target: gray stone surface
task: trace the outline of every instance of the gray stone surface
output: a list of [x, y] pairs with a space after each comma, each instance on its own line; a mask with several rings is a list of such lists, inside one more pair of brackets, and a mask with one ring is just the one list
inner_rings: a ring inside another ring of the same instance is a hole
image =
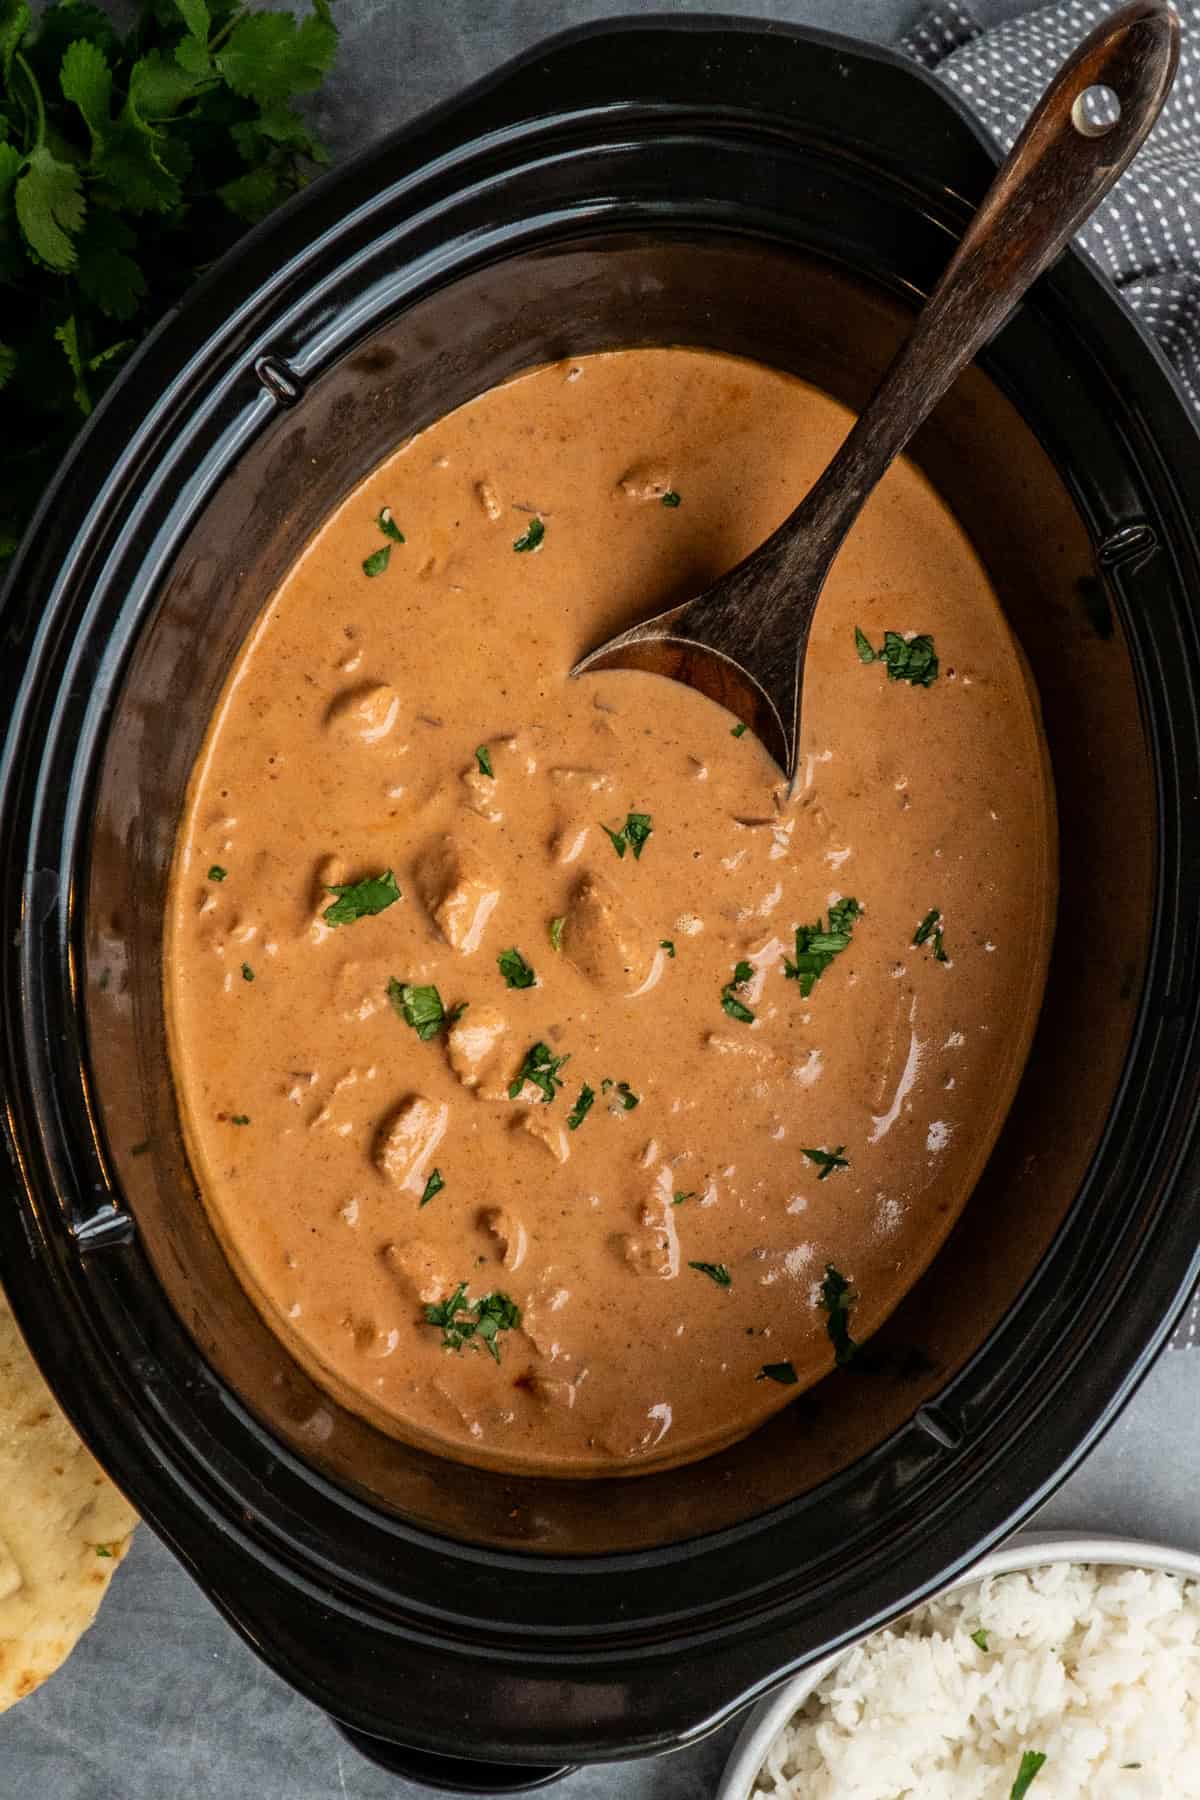
[[[66, 1667], [31, 1699], [0, 1719], [0, 1800], [403, 1800], [422, 1792], [369, 1768], [341, 1743], [324, 1717], [288, 1690], [228, 1628], [175, 1561], [143, 1527], [96, 1624]], [[707, 10], [701, 6], [572, 0], [338, 0], [344, 47], [339, 74], [317, 109], [322, 127], [339, 154], [361, 146], [555, 31], [587, 20], [633, 12]], [[1167, 1354], [1112, 1433], [1040, 1517], [1043, 1524], [1151, 1537], [1200, 1550], [1200, 1348]], [[563, 1800], [696, 1800], [713, 1793], [735, 1726], [673, 1757], [583, 1770], [553, 1792]], [[892, 39], [913, 14], [913, 0], [724, 0], [723, 12], [809, 23], [881, 40]], [[976, 12], [990, 21], [1022, 10], [1022, 0], [984, 0]]]

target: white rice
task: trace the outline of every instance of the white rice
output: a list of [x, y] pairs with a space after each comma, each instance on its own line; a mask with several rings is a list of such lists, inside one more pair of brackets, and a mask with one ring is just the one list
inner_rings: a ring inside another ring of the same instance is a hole
[[[1058, 1564], [993, 1578], [922, 1607], [897, 1629], [881, 1631], [847, 1654], [773, 1744], [755, 1784], [755, 1793], [807, 1800], [1008, 1800], [1025, 1751], [1043, 1752], [1047, 1758], [1028, 1790], [1030, 1800], [1193, 1800], [1200, 1795], [1200, 1582], [1147, 1570]], [[976, 1631], [986, 1634], [986, 1652], [971, 1639]]]

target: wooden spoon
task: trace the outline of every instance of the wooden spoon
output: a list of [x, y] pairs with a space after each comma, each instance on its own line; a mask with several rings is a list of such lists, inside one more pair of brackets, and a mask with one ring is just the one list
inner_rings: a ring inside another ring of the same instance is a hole
[[590, 651], [570, 673], [633, 668], [681, 680], [724, 705], [752, 727], [794, 782], [798, 762], [802, 676], [812, 620], [828, 572], [860, 510], [890, 465], [962, 370], [1009, 316], [1034, 280], [1053, 260], [1129, 164], [1155, 122], [1175, 75], [1179, 51], [1179, 21], [1165, 0], [1134, 0], [1105, 18], [1057, 73], [1004, 162], [912, 330], [832, 461], [798, 507], [761, 546], [697, 597], [657, 614]]

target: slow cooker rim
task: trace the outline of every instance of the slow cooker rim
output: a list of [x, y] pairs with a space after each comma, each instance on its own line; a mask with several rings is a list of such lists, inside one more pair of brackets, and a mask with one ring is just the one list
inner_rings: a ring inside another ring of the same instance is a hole
[[[522, 59], [510, 69], [502, 72], [491, 82], [480, 85], [486, 90], [490, 90], [528, 65], [536, 62], [563, 42], [589, 41], [612, 30], [612, 26], [601, 26], [564, 34], [563, 38], [555, 41]], [[787, 33], [810, 43], [818, 38], [830, 44], [835, 44], [847, 54], [855, 57], [859, 56], [860, 47], [832, 37], [828, 34], [814, 34], [798, 30]], [[701, 19], [678, 20], [673, 18], [668, 21], [657, 21], [660, 26], [670, 23], [672, 30], [681, 27], [693, 32], [712, 27], [712, 21]], [[77, 448], [57, 487], [47, 501], [47, 509], [56, 494], [65, 490], [68, 478], [74, 471], [82, 457], [83, 445]], [[451, 113], [461, 110], [473, 98], [469, 95], [466, 101], [451, 105], [443, 111]], [[739, 32], [749, 33], [754, 29], [749, 21], [734, 22]], [[636, 27], [640, 31], [651, 30], [656, 22], [652, 20], [639, 20]], [[14, 568], [9, 595], [15, 594], [19, 567]], [[49, 630], [54, 622], [48, 619], [44, 628]], [[946, 99], [939, 88], [938, 99]], [[408, 139], [411, 133], [400, 134], [404, 139]], [[1158, 1335], [1164, 1335], [1166, 1328], [1165, 1324]], [[415, 127], [410, 130], [415, 133], [420, 127]], [[881, 52], [876, 59], [883, 61]], [[99, 412], [97, 417], [103, 417], [103, 413]], [[45, 518], [45, 510], [40, 517]], [[913, 73], [906, 69], [905, 74]], [[422, 121], [421, 126], [428, 122]]]

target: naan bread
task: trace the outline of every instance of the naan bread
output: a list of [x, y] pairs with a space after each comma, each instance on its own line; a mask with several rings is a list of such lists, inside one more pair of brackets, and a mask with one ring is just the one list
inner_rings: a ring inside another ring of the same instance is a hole
[[137, 1516], [91, 1457], [58, 1407], [29, 1354], [4, 1296], [0, 1291], [0, 1713], [30, 1693], [61, 1665], [92, 1621], [117, 1566], [127, 1549]]

